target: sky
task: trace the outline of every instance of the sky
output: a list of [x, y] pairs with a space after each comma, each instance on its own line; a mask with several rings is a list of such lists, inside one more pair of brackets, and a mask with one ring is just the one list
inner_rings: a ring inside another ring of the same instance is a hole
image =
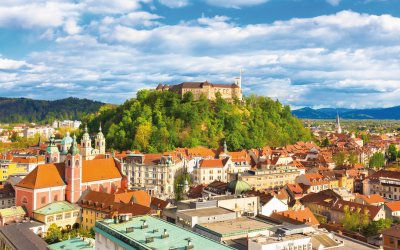
[[254, 94], [271, 97], [289, 105], [294, 109], [307, 106], [311, 107], [370, 108], [395, 106], [400, 104], [400, 0], [167, 0], [8, 0], [0, 0], [0, 97], [22, 97], [51, 100], [72, 96], [119, 104], [135, 96], [138, 90], [156, 87], [158, 83], [175, 84], [186, 81], [207, 81], [215, 83], [231, 83], [243, 68], [242, 88], [245, 95]]

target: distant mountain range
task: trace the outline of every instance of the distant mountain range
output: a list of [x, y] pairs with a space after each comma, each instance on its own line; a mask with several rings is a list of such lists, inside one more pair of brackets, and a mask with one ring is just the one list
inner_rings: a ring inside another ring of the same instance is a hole
[[0, 122], [5, 123], [35, 122], [50, 122], [55, 119], [79, 119], [85, 115], [98, 112], [99, 108], [106, 104], [101, 102], [70, 97], [69, 98], [51, 101], [43, 100], [36, 100], [25, 98], [8, 98], [0, 97]]
[[400, 119], [400, 106], [394, 106], [396, 107], [386, 108], [364, 109], [338, 109], [330, 108], [314, 109], [307, 107], [300, 109], [292, 111], [293, 115], [299, 118], [304, 119], [335, 119], [338, 113], [341, 118], [348, 119], [391, 119], [396, 120]]

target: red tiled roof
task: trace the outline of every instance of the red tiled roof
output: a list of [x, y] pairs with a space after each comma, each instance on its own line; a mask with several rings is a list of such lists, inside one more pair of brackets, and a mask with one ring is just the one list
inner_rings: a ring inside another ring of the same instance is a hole
[[303, 224], [312, 225], [310, 226], [315, 226], [319, 225], [319, 222], [309, 208], [303, 208], [305, 209], [294, 210], [290, 210], [279, 212], [274, 212], [271, 216], [271, 218], [281, 221], [285, 221], [290, 223]]
[[[39, 165], [23, 179], [16, 185], [20, 187], [31, 188], [43, 188], [47, 187], [62, 186], [67, 184], [64, 182], [65, 168], [65, 163], [53, 163], [49, 164], [43, 164]], [[111, 158], [107, 159], [98, 159], [86, 161], [87, 160], [82, 161], [82, 183], [101, 180], [118, 178], [122, 178], [122, 176], [118, 169], [117, 163]]]
[[389, 202], [385, 204], [391, 211], [400, 211], [400, 201], [392, 201], [394, 202]]
[[203, 159], [200, 164], [200, 168], [223, 168], [225, 166], [226, 160], [220, 159]]

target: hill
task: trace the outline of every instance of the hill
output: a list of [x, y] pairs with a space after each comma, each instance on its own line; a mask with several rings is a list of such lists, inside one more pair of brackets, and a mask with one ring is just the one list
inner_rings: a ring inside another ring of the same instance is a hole
[[306, 119], [335, 119], [338, 112], [340, 117], [346, 119], [391, 119], [395, 120], [400, 119], [400, 106], [394, 106], [396, 107], [387, 108], [365, 109], [338, 109], [328, 108], [318, 109], [314, 109], [307, 107], [300, 109], [292, 111], [292, 114], [299, 118]]
[[41, 100], [36, 100], [24, 98], [6, 98], [0, 97], [0, 122], [5, 123], [35, 122], [39, 123], [50, 122], [56, 119], [79, 119], [88, 114], [98, 112], [99, 108], [105, 103], [84, 99], [75, 98], [71, 97], [69, 98], [51, 101]]
[[266, 145], [277, 146], [293, 143], [299, 140], [311, 140], [311, 135], [309, 130], [304, 129], [302, 123], [292, 115], [289, 107], [265, 97], [253, 96], [247, 97], [244, 103], [237, 100], [232, 103], [227, 102], [219, 96], [215, 101], [210, 101], [203, 97], [194, 102], [192, 93], [188, 92], [182, 100], [177, 94], [170, 92], [162, 92], [151, 90], [142, 90], [137, 93], [137, 98], [127, 100], [123, 105], [116, 107], [101, 108], [98, 116], [89, 119], [89, 128], [93, 131], [97, 131], [100, 121], [103, 125], [103, 129], [109, 147], [118, 150], [137, 149], [143, 152], [165, 152], [178, 147], [194, 147], [200, 145], [216, 148], [226, 140], [229, 150], [236, 150], [244, 148], [258, 148]]

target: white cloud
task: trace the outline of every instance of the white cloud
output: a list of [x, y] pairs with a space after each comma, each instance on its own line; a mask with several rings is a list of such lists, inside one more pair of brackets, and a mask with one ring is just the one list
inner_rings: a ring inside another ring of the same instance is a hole
[[158, 0], [160, 4], [164, 5], [170, 8], [181, 8], [187, 6], [189, 4], [189, 0]]
[[82, 29], [81, 28], [77, 23], [76, 20], [70, 19], [65, 22], [64, 27], [65, 32], [71, 35], [73, 35], [81, 32]]
[[0, 70], [13, 70], [18, 69], [22, 67], [27, 65], [28, 64], [24, 61], [21, 61], [9, 59], [3, 58], [0, 57]]
[[[400, 18], [387, 15], [376, 16], [347, 11], [331, 15], [258, 24], [240, 25], [228, 16], [207, 16], [173, 25], [163, 24], [164, 18], [156, 14], [136, 9], [125, 13], [103, 16], [86, 25], [78, 26], [81, 17], [64, 17], [60, 25], [66, 30], [61, 35], [50, 28], [45, 37], [56, 40], [49, 50], [35, 52], [17, 62], [0, 57], [0, 80], [0, 85], [8, 86], [8, 93], [18, 95], [23, 92], [31, 92], [39, 98], [50, 98], [70, 96], [82, 96], [108, 102], [121, 103], [127, 98], [133, 97], [137, 90], [153, 87], [160, 82], [172, 84], [184, 81], [203, 80], [230, 83], [238, 73], [239, 68], [244, 68], [243, 85], [246, 94], [254, 93], [273, 97], [295, 106], [333, 106], [337, 105], [353, 107], [388, 106], [399, 104], [400, 75], [398, 74], [400, 62]], [[60, 87], [68, 85], [63, 92], [51, 88], [52, 84]], [[40, 91], [31, 89], [40, 85]]]
[[228, 8], [238, 8], [247, 7], [251, 6], [258, 5], [268, 2], [270, 0], [205, 0], [208, 4], [221, 7]]
[[7, 6], [3, 5], [5, 3], [0, 4], [0, 27], [5, 27], [9, 28], [14, 27], [30, 28], [35, 27], [57, 27], [62, 25], [67, 19], [76, 18], [79, 14], [79, 9], [83, 6], [79, 4], [70, 3], [66, 2], [50, 2], [44, 3], [39, 1], [38, 3], [29, 3], [22, 5]]

